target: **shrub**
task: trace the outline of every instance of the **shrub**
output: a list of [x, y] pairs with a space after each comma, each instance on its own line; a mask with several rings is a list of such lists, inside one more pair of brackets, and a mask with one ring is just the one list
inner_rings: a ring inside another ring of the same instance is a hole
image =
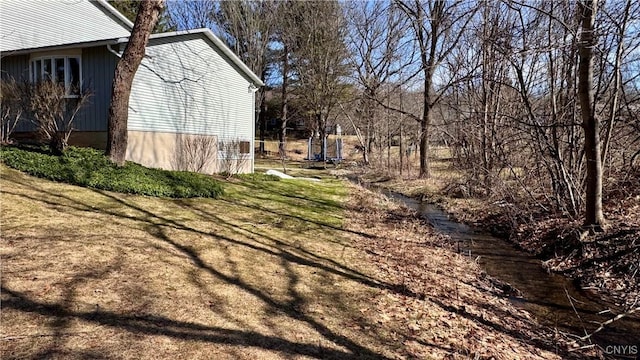
[[183, 198], [200, 197], [215, 198], [221, 195], [223, 191], [220, 183], [207, 175], [182, 171], [174, 171], [146, 168], [138, 164], [127, 162], [125, 166], [118, 167], [99, 151], [94, 149], [86, 148], [69, 147], [62, 156], [56, 156], [41, 148], [30, 148], [4, 147], [1, 152], [3, 164], [34, 176], [91, 188], [126, 193], [162, 197]]
[[88, 102], [92, 94], [87, 88], [82, 91], [73, 92], [62, 83], [48, 79], [33, 83], [26, 81], [20, 83], [11, 78], [2, 81], [2, 141], [6, 143], [17, 124], [23, 116], [35, 126], [39, 140], [50, 146], [51, 150], [57, 154], [62, 154], [66, 147], [73, 128], [74, 121], [79, 112]]
[[281, 179], [280, 178], [274, 175], [269, 175], [262, 173], [248, 173], [246, 174], [237, 174], [233, 176], [237, 178], [246, 181], [260, 182], [263, 181], [278, 181]]
[[0, 113], [1, 117], [0, 124], [0, 144], [7, 144], [11, 142], [11, 136], [20, 121], [23, 112], [22, 103], [22, 99], [19, 92], [20, 86], [12, 77], [7, 79], [0, 79]]

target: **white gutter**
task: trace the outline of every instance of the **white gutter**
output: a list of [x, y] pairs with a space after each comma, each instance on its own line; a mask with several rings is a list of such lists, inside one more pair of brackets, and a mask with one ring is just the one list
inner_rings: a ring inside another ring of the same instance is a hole
[[121, 39], [116, 38], [112, 39], [107, 39], [75, 43], [71, 43], [41, 47], [15, 50], [3, 50], [2, 53], [3, 56], [7, 55], [18, 55], [27, 54], [35, 52], [39, 52], [70, 49], [94, 47], [106, 45], [111, 45], [120, 43]]

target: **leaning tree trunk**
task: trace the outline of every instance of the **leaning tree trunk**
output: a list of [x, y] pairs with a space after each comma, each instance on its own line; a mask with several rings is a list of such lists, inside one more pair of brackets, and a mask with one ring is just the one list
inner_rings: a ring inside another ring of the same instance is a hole
[[602, 163], [600, 150], [599, 119], [595, 115], [593, 81], [593, 49], [598, 41], [594, 35], [594, 27], [597, 9], [597, 0], [578, 1], [581, 29], [579, 47], [579, 73], [578, 94], [585, 137], [584, 147], [586, 162], [586, 208], [584, 225], [596, 229], [601, 229], [604, 224], [604, 218], [602, 208]]
[[164, 0], [145, 0], [140, 2], [134, 26], [127, 45], [119, 62], [116, 67], [112, 89], [112, 94], [109, 112], [107, 148], [106, 153], [113, 162], [120, 166], [124, 165], [128, 140], [127, 128], [129, 100], [133, 78], [145, 54], [145, 49], [151, 33], [158, 20], [159, 14], [164, 5]]

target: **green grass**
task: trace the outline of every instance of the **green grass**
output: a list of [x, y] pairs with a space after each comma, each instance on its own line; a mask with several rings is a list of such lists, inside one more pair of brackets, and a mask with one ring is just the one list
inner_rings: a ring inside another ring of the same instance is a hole
[[339, 210], [343, 208], [342, 204], [348, 192], [342, 181], [338, 180], [327, 180], [320, 182], [312, 182], [301, 180], [282, 179], [278, 181], [245, 180], [229, 187], [222, 198], [255, 208], [271, 214], [278, 218], [282, 218], [288, 221], [293, 219], [297, 222], [302, 219], [306, 219], [305, 226], [312, 225], [312, 227], [325, 226], [336, 228], [341, 227], [343, 219]]
[[127, 193], [160, 197], [183, 198], [201, 197], [212, 198], [218, 197], [224, 192], [220, 183], [214, 179], [206, 175], [189, 172], [164, 170], [147, 168], [135, 163], [127, 162], [125, 166], [119, 168], [114, 164], [100, 151], [93, 149], [72, 147], [68, 148], [62, 156], [56, 156], [38, 148], [3, 147], [0, 152], [2, 162], [8, 166], [34, 176], [54, 181], [72, 184], [96, 189]]
[[248, 173], [246, 174], [237, 174], [233, 176], [236, 178], [245, 181], [253, 182], [266, 181], [278, 181], [281, 179], [280, 178], [274, 175], [268, 175], [264, 173]]

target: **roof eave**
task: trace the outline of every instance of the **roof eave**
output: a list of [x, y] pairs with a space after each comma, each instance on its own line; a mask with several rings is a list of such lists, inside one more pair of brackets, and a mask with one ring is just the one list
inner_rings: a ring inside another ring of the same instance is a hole
[[112, 44], [111, 45], [116, 44], [120, 42], [121, 38], [115, 38], [111, 39], [106, 39], [83, 42], [55, 45], [43, 47], [29, 48], [25, 49], [5, 50], [1, 51], [2, 56], [21, 55], [27, 54], [35, 52], [39, 52], [57, 50], [62, 50], [76, 48], [84, 48], [93, 47]]
[[105, 0], [97, 0], [96, 2], [99, 4], [121, 21], [123, 24], [127, 26], [129, 31], [133, 31], [132, 30], [134, 26], [134, 23], [116, 9]]

